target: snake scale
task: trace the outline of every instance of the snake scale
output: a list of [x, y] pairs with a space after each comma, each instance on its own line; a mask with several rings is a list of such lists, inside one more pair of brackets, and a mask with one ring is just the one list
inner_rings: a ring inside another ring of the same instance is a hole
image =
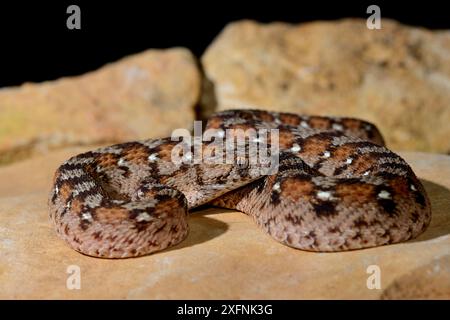
[[[252, 153], [246, 144], [247, 158], [234, 155], [231, 162], [217, 164], [207, 161], [174, 163], [171, 155], [179, 142], [169, 138], [153, 139], [123, 143], [79, 154], [64, 162], [56, 171], [49, 199], [50, 217], [54, 224], [58, 235], [73, 249], [90, 256], [109, 258], [121, 258], [141, 256], [170, 247], [182, 241], [188, 234], [188, 210], [206, 204], [238, 210], [251, 216], [257, 224], [274, 239], [288, 246], [309, 251], [331, 252], [365, 248], [406, 241], [417, 236], [428, 227], [431, 217], [431, 207], [425, 189], [408, 164], [401, 157], [384, 147], [384, 141], [378, 129], [372, 123], [352, 118], [309, 116], [254, 110], [228, 110], [211, 115], [205, 129], [213, 129], [220, 133], [228, 129], [278, 129], [278, 170], [270, 174], [261, 174], [260, 165], [248, 160]], [[209, 157], [217, 155], [218, 147], [210, 142], [201, 142], [200, 147]], [[266, 142], [273, 146], [270, 136]], [[184, 161], [189, 154], [182, 154]]]

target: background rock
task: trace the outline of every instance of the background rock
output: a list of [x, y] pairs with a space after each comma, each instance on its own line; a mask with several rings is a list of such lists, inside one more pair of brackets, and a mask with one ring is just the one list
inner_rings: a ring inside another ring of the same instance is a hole
[[34, 152], [62, 146], [121, 142], [129, 140], [169, 135], [174, 128], [191, 128], [195, 115], [195, 109], [200, 94], [201, 78], [195, 59], [187, 49], [175, 48], [164, 50], [150, 50], [123, 59], [81, 76], [35, 84], [27, 83], [19, 87], [0, 89], [0, 163], [4, 163]]
[[[48, 216], [47, 198], [53, 174], [59, 164], [70, 156], [88, 150], [78, 147], [55, 151], [0, 168], [0, 299], [243, 299], [378, 299], [384, 290], [410, 272], [450, 254], [450, 156], [406, 152], [401, 154], [409, 163], [422, 181], [430, 197], [433, 211], [431, 224], [425, 233], [415, 240], [404, 243], [368, 249], [337, 253], [313, 253], [290, 248], [275, 241], [258, 228], [249, 216], [236, 211], [210, 208], [194, 211], [189, 218], [190, 232], [187, 238], [177, 246], [145, 257], [119, 260], [97, 259], [80, 254], [71, 249], [57, 237]], [[81, 290], [67, 290], [66, 283], [69, 276], [66, 269], [72, 265], [80, 266], [81, 275]], [[378, 265], [381, 271], [381, 289], [368, 289], [366, 284], [369, 275], [366, 270], [369, 265]], [[435, 275], [443, 281], [448, 278], [448, 260], [440, 261], [441, 273]], [[421, 297], [436, 297], [436, 286], [424, 286]]]
[[214, 109], [247, 108], [259, 108], [308, 114], [351, 116], [362, 118], [374, 122], [387, 138], [388, 146], [398, 150], [419, 150], [446, 153], [450, 151], [450, 31], [434, 31], [402, 25], [396, 22], [383, 18], [381, 30], [370, 30], [366, 28], [366, 20], [350, 19], [331, 22], [315, 22], [296, 25], [282, 23], [260, 24], [249, 20], [229, 24], [207, 50], [202, 58], [203, 67], [215, 93], [216, 100], [204, 99], [204, 111], [206, 115]]

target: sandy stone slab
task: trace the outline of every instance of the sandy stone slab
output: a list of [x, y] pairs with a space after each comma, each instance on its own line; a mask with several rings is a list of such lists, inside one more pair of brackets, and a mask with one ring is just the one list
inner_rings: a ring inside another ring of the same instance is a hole
[[195, 115], [195, 109], [200, 95], [201, 79], [196, 60], [188, 49], [181, 48], [158, 50], [154, 49], [130, 56], [104, 66], [99, 69], [80, 76], [62, 78], [57, 80], [40, 83], [26, 83], [20, 87], [0, 88], [0, 164], [26, 157], [33, 153], [40, 152], [64, 146], [89, 145], [100, 143], [112, 143], [152, 137], [169, 136], [174, 128], [191, 128]]
[[386, 135], [388, 146], [395, 149], [446, 153], [450, 152], [450, 64], [450, 30], [434, 31], [405, 25], [383, 18], [381, 30], [368, 30], [365, 19], [347, 19], [335, 21], [319, 21], [295, 25], [284, 23], [273, 23], [265, 24], [252, 21], [240, 21], [228, 24], [208, 48], [201, 60], [208, 80], [202, 100], [205, 116], [215, 108], [222, 110], [233, 108], [254, 108], [308, 114], [347, 116], [359, 117], [375, 123]]
[[[411, 242], [370, 249], [339, 253], [311, 253], [290, 248], [276, 242], [257, 228], [250, 217], [238, 212], [214, 208], [193, 212], [189, 221], [191, 229], [190, 234], [184, 242], [166, 251], [140, 258], [120, 260], [98, 259], [82, 255], [68, 248], [55, 234], [49, 221], [46, 201], [53, 172], [59, 163], [70, 156], [86, 149], [74, 148], [54, 152], [45, 157], [40, 156], [0, 168], [0, 298], [7, 299], [19, 298], [34, 299], [88, 299], [101, 298], [124, 299], [306, 299], [332, 298], [379, 299], [383, 291], [421, 267], [425, 268], [439, 259], [441, 273], [435, 275], [436, 281], [448, 279], [448, 259], [443, 258], [450, 254], [450, 156], [407, 152], [401, 153], [412, 166], [423, 182], [431, 199], [433, 216], [430, 228], [421, 236]], [[66, 283], [68, 277], [67, 268], [72, 265], [80, 266], [81, 275], [81, 290], [67, 290]], [[366, 271], [369, 265], [378, 265], [381, 271], [381, 289], [369, 290], [366, 285], [369, 275]], [[420, 291], [420, 297], [433, 297], [434, 292], [442, 293], [429, 286]], [[424, 273], [416, 272], [414, 277], [426, 277]]]
[[450, 299], [450, 255], [446, 255], [414, 270], [394, 281], [383, 293], [381, 297], [383, 299]]

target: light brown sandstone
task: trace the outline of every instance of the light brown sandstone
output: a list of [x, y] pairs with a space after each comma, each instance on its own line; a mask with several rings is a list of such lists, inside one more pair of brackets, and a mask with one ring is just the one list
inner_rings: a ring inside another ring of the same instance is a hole
[[169, 136], [174, 128], [191, 128], [195, 115], [195, 110], [200, 94], [201, 78], [195, 59], [186, 48], [174, 48], [165, 50], [149, 50], [106, 65], [98, 70], [76, 77], [69, 77], [42, 83], [26, 83], [19, 87], [0, 89], [0, 164], [10, 162], [37, 152], [64, 146], [121, 142], [152, 137]]
[[445, 255], [423, 266], [417, 268], [395, 280], [382, 294], [381, 298], [386, 300], [401, 299], [441, 299], [450, 300], [450, 255]]
[[365, 19], [348, 19], [336, 21], [320, 21], [295, 25], [280, 23], [263, 24], [252, 21], [241, 21], [229, 24], [208, 48], [201, 60], [209, 83], [203, 97], [204, 115], [208, 115], [214, 108], [221, 110], [233, 108], [258, 108], [307, 114], [353, 116], [374, 122], [385, 136], [389, 147], [399, 150], [430, 151], [442, 153], [450, 152], [450, 31], [433, 31], [405, 25], [383, 18], [381, 30], [368, 30]]

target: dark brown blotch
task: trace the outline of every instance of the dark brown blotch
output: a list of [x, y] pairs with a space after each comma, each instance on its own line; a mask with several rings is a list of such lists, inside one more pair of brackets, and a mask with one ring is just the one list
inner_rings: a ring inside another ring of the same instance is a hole
[[332, 216], [337, 214], [336, 205], [334, 202], [330, 201], [317, 201], [317, 202], [312, 204], [312, 205], [317, 216], [321, 217], [328, 216]]

